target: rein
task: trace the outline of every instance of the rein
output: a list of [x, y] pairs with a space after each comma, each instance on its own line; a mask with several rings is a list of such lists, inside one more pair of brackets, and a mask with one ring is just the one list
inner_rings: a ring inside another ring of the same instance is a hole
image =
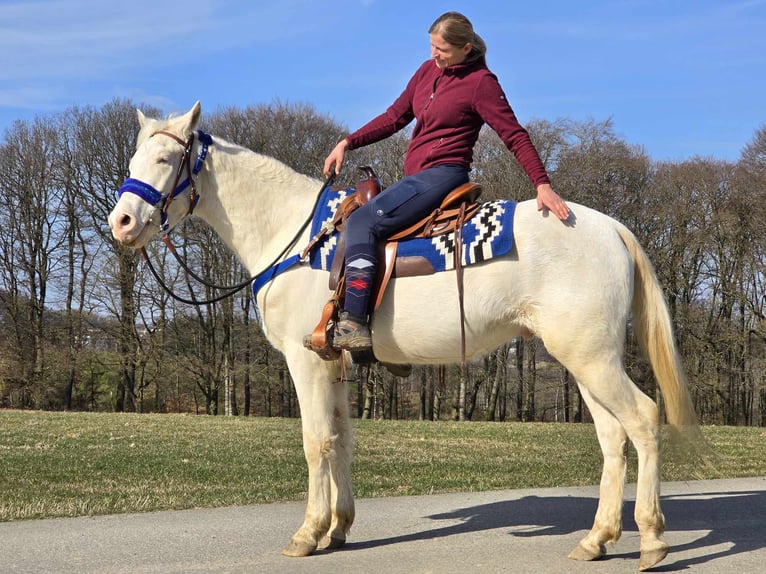
[[[169, 225], [167, 219], [167, 210], [172, 200], [189, 187], [189, 208], [185, 217], [192, 214], [200, 198], [194, 177], [201, 171], [208, 152], [208, 148], [213, 142], [211, 136], [201, 131], [196, 132], [202, 145], [192, 169], [190, 157], [195, 137], [193, 132], [186, 142], [170, 132], [160, 130], [149, 136], [162, 135], [169, 137], [185, 148], [171, 192], [163, 194], [144, 182], [131, 178], [126, 179], [119, 191], [119, 196], [126, 192], [137, 195], [154, 207], [159, 207], [161, 211], [161, 222], [160, 229], [163, 235], [163, 241], [181, 267], [194, 279], [210, 289], [226, 291], [215, 297], [201, 301], [197, 300], [192, 293], [191, 298], [185, 298], [175, 293], [164, 281], [151, 262], [146, 249], [142, 247], [140, 251], [152, 274], [165, 291], [174, 299], [182, 303], [200, 306], [215, 303], [235, 294], [254, 282], [261, 286], [270, 280], [283, 270], [298, 262], [302, 256], [296, 255], [283, 262], [279, 262], [291, 248], [295, 245], [306, 228], [311, 222], [323, 190], [334, 181], [335, 175], [333, 171], [323, 184], [311, 210], [307, 218], [288, 245], [259, 273], [235, 285], [223, 286], [214, 284], [199, 276], [183, 261], [169, 237]], [[185, 170], [187, 177], [183, 182], [179, 182]]]

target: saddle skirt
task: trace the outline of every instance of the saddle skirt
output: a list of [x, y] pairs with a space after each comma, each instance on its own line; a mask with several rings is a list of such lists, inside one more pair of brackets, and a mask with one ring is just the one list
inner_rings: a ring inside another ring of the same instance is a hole
[[[509, 200], [496, 200], [482, 203], [480, 208], [471, 218], [467, 219], [462, 229], [462, 265], [467, 266], [482, 262], [508, 253], [513, 248], [513, 220], [516, 202]], [[434, 273], [455, 269], [455, 232], [429, 237], [399, 240], [397, 262], [415, 258], [427, 261], [425, 273]], [[335, 215], [342, 202], [357, 191], [353, 188], [338, 190], [327, 187], [323, 192], [317, 205], [312, 222], [311, 237], [315, 236], [327, 225], [332, 222]], [[340, 234], [336, 229], [320, 240], [311, 251], [310, 262], [312, 268], [319, 270], [331, 270], [338, 245]]]

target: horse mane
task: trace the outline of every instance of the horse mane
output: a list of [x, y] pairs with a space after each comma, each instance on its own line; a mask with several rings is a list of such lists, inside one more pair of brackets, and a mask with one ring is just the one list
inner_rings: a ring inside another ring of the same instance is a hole
[[314, 190], [318, 185], [317, 180], [299, 172], [279, 159], [253, 150], [243, 145], [235, 143], [213, 134], [214, 146], [232, 159], [244, 156], [248, 157], [246, 164], [253, 163], [247, 167], [253, 171], [253, 177], [265, 183], [281, 186], [287, 184], [296, 186], [293, 190], [305, 185]]
[[[278, 159], [252, 150], [243, 145], [232, 142], [220, 136], [212, 134], [214, 146], [232, 157], [242, 154], [252, 154], [253, 159], [257, 158], [258, 168], [256, 172], [261, 180], [283, 183], [293, 181], [298, 185], [316, 185], [316, 179], [302, 174]], [[139, 132], [137, 138], [136, 149], [140, 146], [154, 134], [158, 131], [169, 129], [175, 119], [184, 114], [172, 113], [164, 118], [157, 119], [153, 118], [146, 118], [146, 122]], [[192, 131], [185, 128], [184, 133], [178, 135], [183, 139], [187, 139]]]

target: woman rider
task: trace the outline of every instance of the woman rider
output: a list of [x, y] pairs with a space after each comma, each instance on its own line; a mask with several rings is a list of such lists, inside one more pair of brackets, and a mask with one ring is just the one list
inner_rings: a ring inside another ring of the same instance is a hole
[[324, 175], [328, 175], [333, 167], [340, 174], [346, 151], [368, 145], [390, 136], [417, 119], [405, 157], [405, 176], [351, 214], [346, 222], [346, 297], [334, 334], [334, 347], [356, 352], [372, 349], [371, 335], [368, 324], [370, 293], [377, 272], [377, 242], [414, 223], [438, 207], [449, 192], [468, 181], [474, 146], [484, 122], [494, 129], [519, 163], [536, 189], [538, 210], [548, 209], [563, 221], [570, 217], [567, 205], [552, 188], [544, 166], [526, 131], [518, 122], [495, 75], [488, 69], [485, 61], [486, 45], [474, 31], [471, 22], [459, 12], [446, 12], [430, 26], [431, 58], [422, 64], [409, 81], [404, 91], [387, 110], [339, 142], [325, 160]]

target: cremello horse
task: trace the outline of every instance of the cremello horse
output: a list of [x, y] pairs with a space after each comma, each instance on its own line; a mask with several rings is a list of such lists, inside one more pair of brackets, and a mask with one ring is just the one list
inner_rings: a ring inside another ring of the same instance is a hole
[[[606, 542], [614, 542], [621, 536], [621, 512], [626, 468], [625, 445], [631, 439], [639, 456], [635, 517], [640, 533], [640, 570], [650, 567], [666, 557], [668, 546], [660, 538], [665, 526], [660, 507], [659, 446], [660, 425], [657, 405], [637, 388], [623, 369], [623, 351], [627, 320], [632, 310], [634, 330], [649, 358], [665, 402], [667, 420], [673, 427], [696, 429], [695, 417], [673, 338], [668, 312], [652, 267], [631, 231], [609, 217], [580, 205], [570, 204], [573, 214], [567, 224], [537, 209], [534, 201], [519, 202], [515, 214], [515, 247], [509, 255], [464, 269], [466, 348], [468, 358], [479, 356], [521, 335], [538, 335], [550, 353], [572, 373], [592, 414], [604, 461], [599, 504], [592, 529], [572, 552], [569, 558], [592, 561], [604, 555]], [[283, 552], [291, 556], [306, 556], [318, 549], [342, 547], [355, 516], [350, 471], [353, 444], [346, 385], [338, 361], [327, 362], [303, 347], [302, 338], [312, 331], [329, 296], [328, 273], [299, 264], [270, 281], [257, 295], [264, 330], [270, 342], [285, 355], [300, 403], [304, 450], [308, 468], [308, 497], [305, 519]], [[322, 182], [297, 173], [278, 161], [215, 137], [195, 181], [199, 197], [194, 213], [211, 225], [252, 274], [260, 271], [287, 247], [311, 211]], [[185, 115], [165, 120], [150, 119], [138, 112], [141, 129], [130, 165], [132, 181], [150, 193], [122, 193], [108, 220], [115, 238], [127, 247], [140, 248], [159, 232], [161, 219], [168, 229], [188, 215], [192, 206], [188, 187], [176, 187], [185, 143], [190, 142], [192, 160], [200, 154], [202, 136], [192, 139], [200, 114], [199, 102]], [[461, 361], [461, 339], [454, 271], [426, 276], [394, 280], [372, 322], [375, 355], [384, 363], [443, 364]], [[309, 241], [307, 230], [291, 253], [298, 253]]]

